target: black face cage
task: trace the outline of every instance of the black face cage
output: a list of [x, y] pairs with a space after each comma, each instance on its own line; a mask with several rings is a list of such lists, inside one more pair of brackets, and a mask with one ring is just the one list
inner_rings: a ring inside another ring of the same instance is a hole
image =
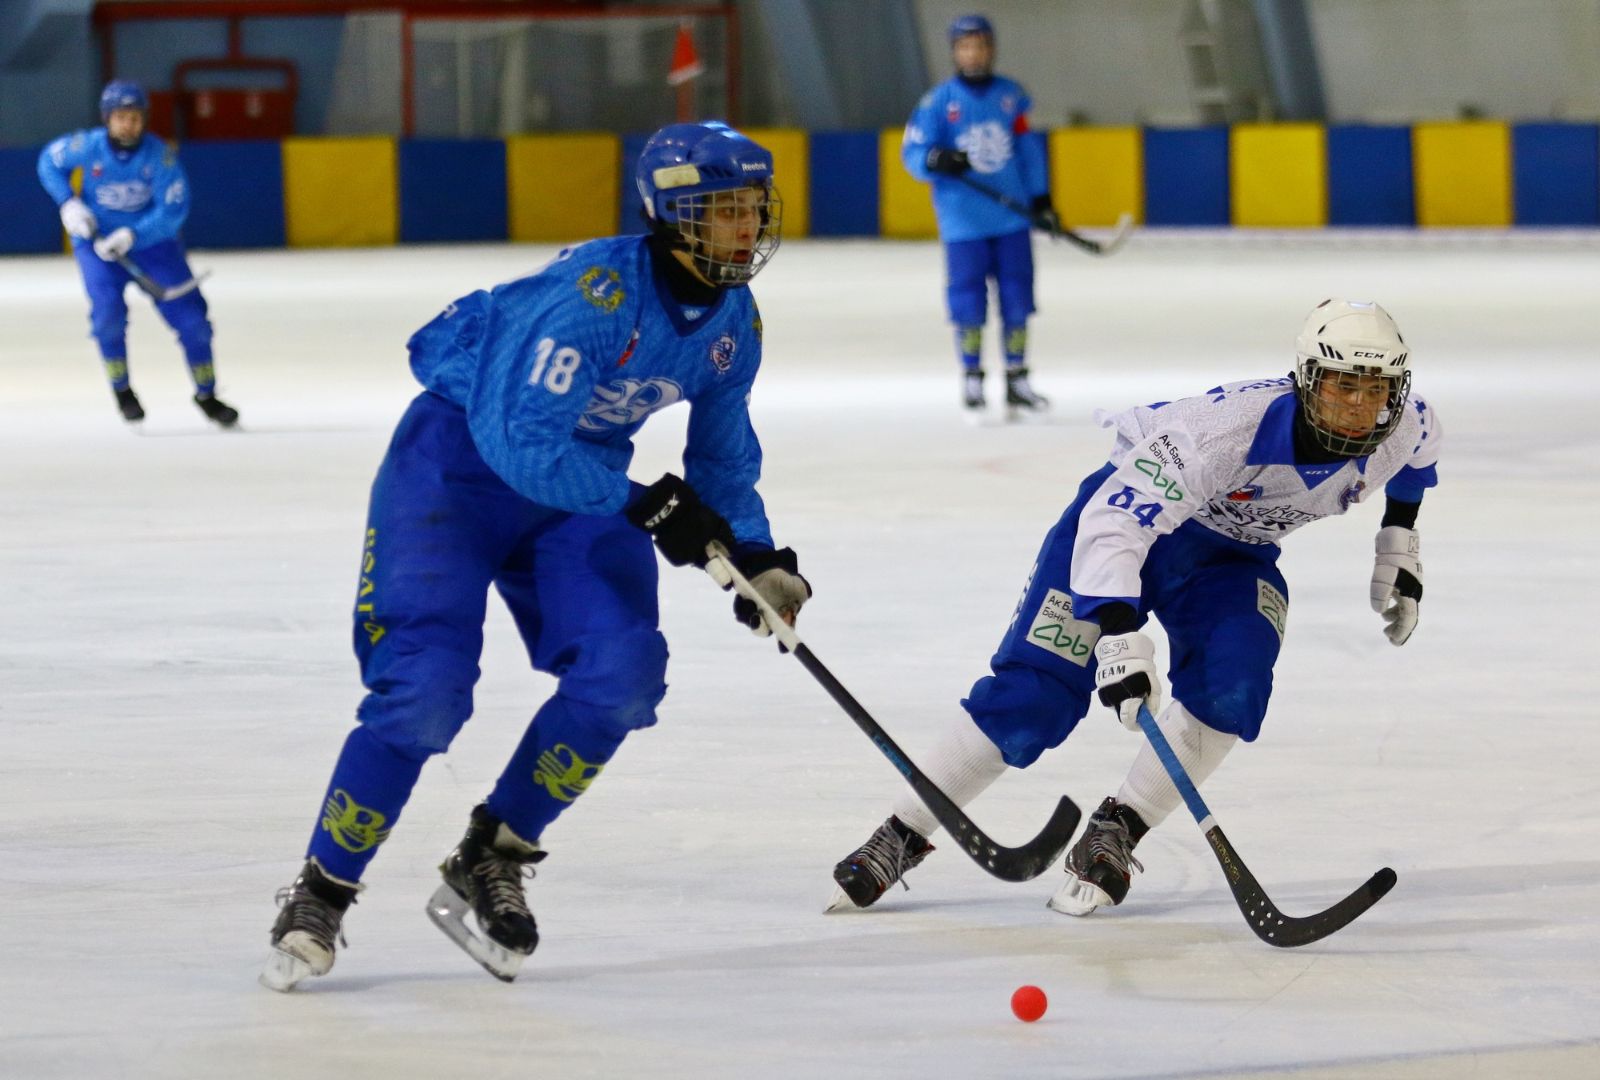
[[1322, 448], [1341, 457], [1356, 458], [1369, 455], [1379, 447], [1401, 422], [1411, 386], [1411, 372], [1407, 371], [1398, 376], [1380, 376], [1388, 380], [1389, 390], [1386, 401], [1371, 432], [1361, 436], [1348, 436], [1332, 430], [1322, 417], [1324, 405], [1319, 394], [1321, 383], [1325, 378], [1348, 374], [1368, 374], [1364, 372], [1330, 368], [1309, 359], [1296, 379], [1296, 395], [1309, 429]]
[[[738, 188], [679, 196], [674, 201], [678, 230], [698, 270], [707, 280], [717, 285], [741, 285], [752, 279], [774, 254], [781, 241], [782, 201], [774, 185], [765, 182]], [[739, 192], [757, 190], [762, 196], [752, 207], [759, 216], [758, 228], [751, 248], [742, 252], [731, 250], [729, 243], [724, 243], [722, 252], [712, 251], [713, 230], [720, 210], [731, 221], [737, 218], [739, 211]]]

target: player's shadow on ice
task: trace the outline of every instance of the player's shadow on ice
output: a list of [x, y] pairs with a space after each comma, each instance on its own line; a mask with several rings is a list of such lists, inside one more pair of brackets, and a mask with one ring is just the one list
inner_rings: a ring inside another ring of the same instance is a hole
[[242, 421], [233, 428], [221, 429], [214, 426], [161, 429], [142, 428], [138, 433], [141, 438], [226, 437], [241, 435], [264, 436], [340, 434], [368, 434], [389, 429], [370, 425], [343, 425], [337, 424], [315, 425], [267, 425], [248, 424]]

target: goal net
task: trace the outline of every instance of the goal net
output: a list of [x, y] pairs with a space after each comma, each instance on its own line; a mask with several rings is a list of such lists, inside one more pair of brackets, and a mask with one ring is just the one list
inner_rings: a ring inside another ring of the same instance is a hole
[[[675, 9], [664, 15], [633, 7], [618, 14], [451, 16], [397, 12], [354, 12], [346, 15], [327, 121], [328, 133], [387, 133], [440, 138], [494, 138], [534, 131], [648, 131], [680, 118], [727, 117], [735, 87], [729, 19], [725, 9]], [[667, 81], [680, 31], [689, 34], [704, 72], [679, 90]]]

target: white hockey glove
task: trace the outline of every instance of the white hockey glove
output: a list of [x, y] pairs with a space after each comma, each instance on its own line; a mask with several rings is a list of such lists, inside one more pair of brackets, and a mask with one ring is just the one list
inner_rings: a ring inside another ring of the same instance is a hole
[[68, 234], [79, 239], [89, 239], [94, 236], [98, 224], [94, 214], [82, 200], [75, 196], [62, 203], [59, 209], [61, 223]]
[[131, 249], [135, 241], [134, 233], [129, 227], [121, 227], [109, 234], [96, 239], [94, 243], [94, 251], [101, 259], [109, 262], [126, 255]]
[[[762, 597], [792, 626], [802, 606], [813, 595], [809, 583], [798, 571], [796, 554], [789, 547], [774, 551], [754, 550], [734, 560], [740, 571]], [[759, 637], [767, 637], [773, 633], [754, 602], [736, 596], [733, 607], [735, 618], [747, 626]]]
[[1401, 526], [1387, 526], [1377, 533], [1375, 545], [1376, 555], [1370, 590], [1370, 600], [1373, 610], [1381, 614], [1386, 625], [1384, 632], [1393, 645], [1399, 646], [1406, 643], [1418, 623], [1419, 605], [1423, 592], [1423, 573], [1419, 555], [1420, 549], [1419, 535], [1415, 530]]
[[1138, 731], [1138, 706], [1145, 702], [1153, 715], [1159, 713], [1162, 706], [1162, 683], [1155, 667], [1153, 642], [1145, 634], [1136, 631], [1126, 634], [1102, 636], [1095, 647], [1097, 692], [1101, 703], [1115, 710], [1121, 723], [1131, 731]]

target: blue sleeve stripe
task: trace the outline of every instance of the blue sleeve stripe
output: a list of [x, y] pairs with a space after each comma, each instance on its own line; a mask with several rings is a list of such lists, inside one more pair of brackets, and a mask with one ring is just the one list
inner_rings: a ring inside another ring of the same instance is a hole
[[1405, 502], [1420, 502], [1426, 490], [1439, 484], [1435, 465], [1430, 465], [1425, 468], [1417, 469], [1408, 466], [1389, 481], [1385, 488], [1385, 494], [1390, 498]]

